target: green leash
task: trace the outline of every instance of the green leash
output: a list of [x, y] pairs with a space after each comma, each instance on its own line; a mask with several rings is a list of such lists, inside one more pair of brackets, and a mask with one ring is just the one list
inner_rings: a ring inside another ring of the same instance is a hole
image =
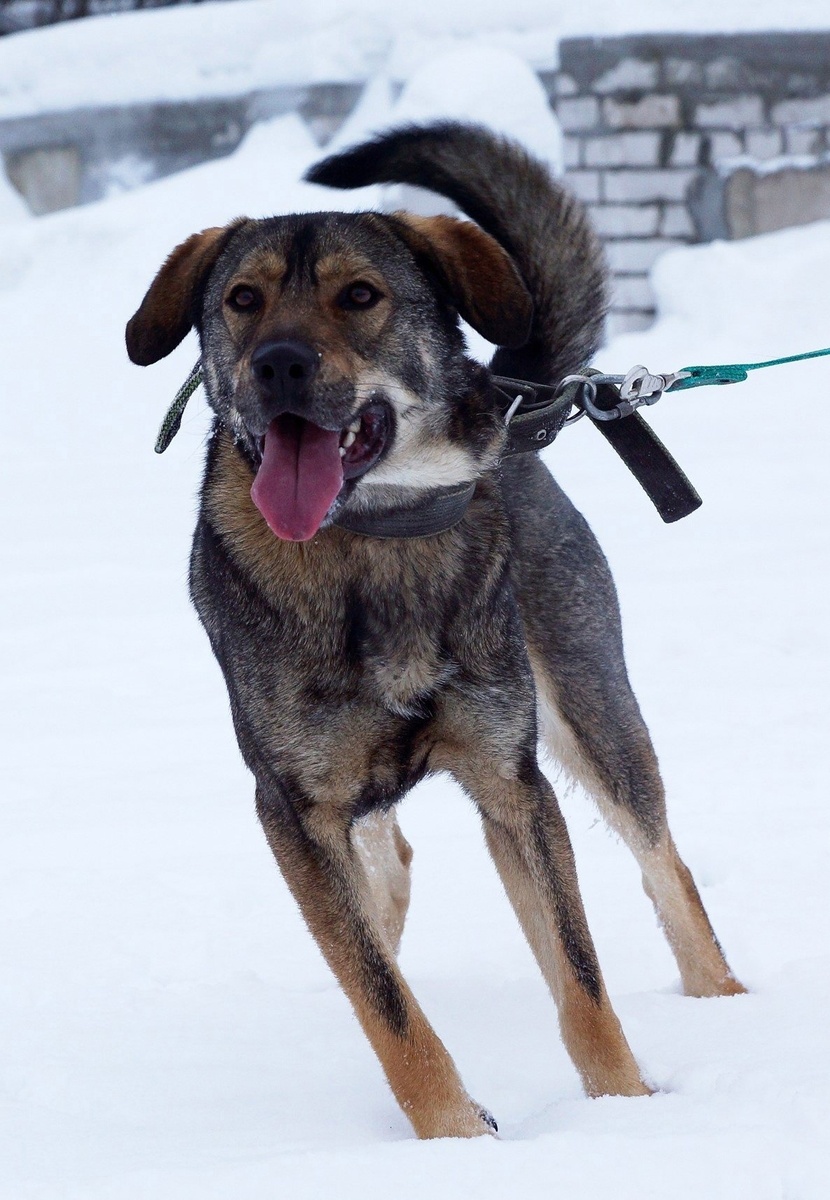
[[678, 391], [700, 386], [727, 384], [746, 381], [749, 371], [830, 355], [830, 348], [819, 350], [757, 363], [735, 364], [712, 366], [690, 366], [677, 373], [679, 378], [665, 390]]

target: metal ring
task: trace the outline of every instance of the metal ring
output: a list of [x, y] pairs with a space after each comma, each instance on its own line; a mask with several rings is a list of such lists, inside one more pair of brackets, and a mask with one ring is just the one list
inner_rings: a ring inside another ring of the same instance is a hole
[[593, 386], [591, 377], [579, 374], [572, 374], [564, 377], [560, 382], [556, 390], [555, 398], [559, 398], [570, 384], [576, 383], [583, 384], [590, 384]]
[[513, 401], [504, 416], [504, 425], [508, 427], [511, 420], [525, 397], [520, 392]]

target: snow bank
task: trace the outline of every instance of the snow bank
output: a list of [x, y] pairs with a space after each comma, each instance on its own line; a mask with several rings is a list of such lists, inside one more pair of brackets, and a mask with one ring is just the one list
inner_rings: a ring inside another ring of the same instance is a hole
[[237, 94], [280, 85], [368, 79], [383, 65], [395, 79], [405, 78], [435, 55], [470, 42], [510, 50], [538, 67], [555, 67], [558, 39], [567, 36], [663, 31], [730, 31], [827, 28], [828, 11], [811, 0], [797, 0], [785, 6], [774, 0], [692, 0], [680, 6], [667, 6], [659, 0], [640, 0], [622, 6], [614, 0], [587, 0], [579, 5], [559, 0], [428, 0], [391, 6], [384, 0], [319, 0], [310, 5], [288, 6], [281, 0], [232, 0], [216, 3], [102, 16], [0, 39], [0, 118], [78, 107]]
[[[446, 119], [483, 123], [496, 132], [521, 141], [557, 175], [564, 173], [562, 131], [539, 79], [526, 62], [511, 52], [485, 47], [468, 46], [436, 56], [414, 72], [397, 97], [389, 76], [382, 72], [370, 82], [356, 108], [325, 150], [329, 154], [358, 142], [390, 126]], [[440, 213], [457, 214], [456, 206], [447, 199], [408, 184], [382, 188], [380, 207], [387, 212], [402, 208], [425, 215]]]
[[[610, 991], [637, 1056], [662, 1091], [648, 1100], [586, 1100], [559, 1041], [552, 1004], [485, 853], [476, 817], [446, 779], [426, 783], [403, 804], [402, 823], [415, 848], [414, 899], [401, 957], [404, 970], [475, 1094], [498, 1115], [503, 1140], [416, 1144], [347, 1005], [310, 940], [254, 819], [251, 781], [238, 759], [221, 676], [186, 598], [186, 562], [208, 417], [198, 396], [166, 456], [152, 454], [158, 421], [197, 353], [193, 340], [146, 372], [125, 361], [123, 327], [164, 255], [189, 232], [239, 214], [375, 203], [296, 182], [316, 151], [293, 117], [257, 129], [234, 156], [101, 203], [0, 229], [2, 604], [0, 922], [0, 1106], [0, 1194], [16, 1200], [312, 1200], [321, 1196], [543, 1200], [552, 1194], [621, 1200], [668, 1195], [678, 1200], [824, 1200], [830, 1068], [826, 769], [827, 649], [827, 361], [768, 371], [737, 387], [667, 397], [648, 415], [704, 495], [704, 508], [680, 525], [664, 527], [624, 468], [585, 421], [564, 433], [546, 457], [600, 536], [620, 586], [630, 671], [661, 756], [674, 831], [732, 963], [753, 994], [732, 1000], [685, 999], [629, 855], [608, 836], [581, 795], [564, 795], [589, 917]], [[667, 314], [652, 331], [607, 346], [601, 363], [622, 371], [639, 360], [657, 369], [782, 353], [827, 343], [830, 229], [826, 224], [740, 243], [684, 251], [658, 265], [657, 290]]]
[[496, 132], [520, 140], [558, 175], [563, 171], [560, 127], [550, 107], [547, 95], [538, 78], [517, 55], [501, 50], [467, 46], [462, 49], [439, 55], [414, 72], [407, 81], [392, 114], [394, 123], [422, 123], [441, 117], [483, 123]]

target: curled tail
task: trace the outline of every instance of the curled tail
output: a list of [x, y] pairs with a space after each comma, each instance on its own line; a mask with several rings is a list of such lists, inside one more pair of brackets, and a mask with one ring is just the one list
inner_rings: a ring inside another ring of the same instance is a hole
[[529, 341], [519, 349], [498, 348], [491, 365], [494, 373], [550, 384], [588, 365], [601, 341], [606, 307], [606, 272], [601, 246], [581, 203], [550, 176], [548, 170], [513, 141], [497, 136], [480, 125], [443, 122], [399, 128], [320, 162], [306, 174], [309, 181], [339, 188], [355, 188], [377, 183], [406, 183], [424, 187], [446, 196], [505, 248], [515, 261], [535, 304]]

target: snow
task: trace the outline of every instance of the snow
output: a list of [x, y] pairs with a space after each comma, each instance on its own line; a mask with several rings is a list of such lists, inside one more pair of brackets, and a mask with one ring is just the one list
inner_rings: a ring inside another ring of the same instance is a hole
[[[830, 1068], [826, 769], [828, 648], [827, 359], [759, 372], [743, 385], [667, 396], [648, 416], [704, 496], [704, 508], [680, 524], [664, 527], [620, 462], [585, 421], [563, 433], [546, 458], [601, 538], [620, 590], [630, 672], [662, 760], [673, 828], [731, 962], [752, 994], [729, 1000], [686, 999], [629, 854], [606, 833], [582, 795], [562, 791], [590, 921], [611, 996], [640, 1063], [661, 1091], [649, 1100], [586, 1099], [559, 1040], [552, 1003], [497, 881], [470, 806], [445, 778], [422, 785], [402, 805], [402, 825], [415, 850], [413, 903], [401, 953], [404, 971], [475, 1095], [497, 1115], [501, 1139], [416, 1143], [349, 1008], [306, 931], [255, 822], [252, 785], [236, 750], [222, 678], [186, 598], [186, 565], [208, 416], [200, 393], [191, 402], [180, 434], [162, 459], [152, 453], [158, 422], [197, 354], [193, 339], [148, 372], [129, 365], [122, 330], [165, 254], [190, 232], [240, 214], [380, 204], [380, 189], [355, 197], [296, 182], [317, 151], [297, 118], [257, 127], [234, 156], [77, 210], [0, 226], [2, 563], [2, 730], [0, 1185], [2, 1200], [202, 1200], [423, 1197], [672, 1197], [677, 1200], [824, 1200]], [[827, 345], [830, 223], [737, 243], [684, 250], [662, 258], [654, 274], [662, 317], [651, 332], [615, 340], [598, 359], [609, 370], [755, 360]], [[261, 8], [238, 0], [241, 45]], [[186, 10], [154, 14], [173, 31]], [[200, 21], [219, 21], [222, 6], [202, 5]], [[496, 9], [485, 2], [475, 10], [485, 27]], [[311, 17], [293, 13], [287, 33]], [[423, 4], [425, 28], [438, 11]]]
[[555, 67], [559, 38], [649, 32], [808, 30], [828, 28], [828, 7], [817, 0], [726, 0], [689, 0], [682, 5], [668, 6], [661, 0], [637, 0], [623, 6], [615, 0], [511, 0], [429, 0], [391, 5], [385, 0], [317, 0], [312, 4], [289, 6], [282, 0], [229, 0], [215, 3], [102, 16], [0, 38], [0, 118], [97, 105], [241, 94], [260, 89], [317, 82], [366, 80], [383, 66], [394, 79], [406, 79], [428, 59], [470, 43], [511, 51], [538, 67]]
[[[398, 94], [386, 72], [380, 72], [370, 81], [354, 111], [325, 149], [331, 154], [394, 124], [420, 123], [440, 119], [481, 122], [499, 134], [519, 140], [558, 177], [564, 172], [562, 131], [537, 75], [519, 56], [504, 50], [470, 45], [440, 54], [415, 70]], [[379, 207], [385, 211], [404, 209], [424, 215], [459, 213], [452, 201], [412, 185], [393, 185], [381, 189]], [[499, 89], [493, 89], [493, 79], [499, 80]]]

